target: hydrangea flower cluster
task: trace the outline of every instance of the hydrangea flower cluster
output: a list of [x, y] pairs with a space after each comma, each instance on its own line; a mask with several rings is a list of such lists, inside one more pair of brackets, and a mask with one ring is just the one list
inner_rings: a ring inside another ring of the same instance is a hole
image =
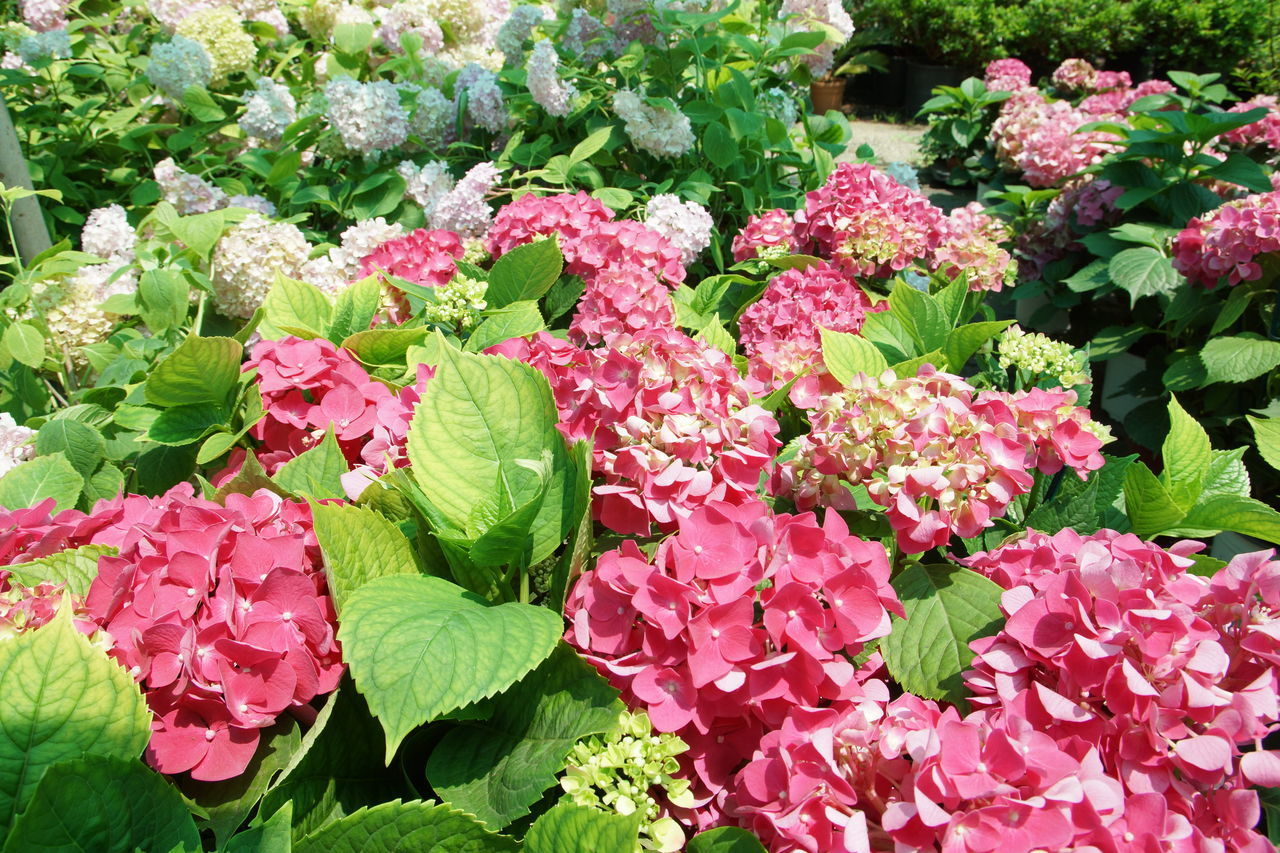
[[1241, 200], [1229, 202], [1201, 217], [1193, 218], [1173, 240], [1173, 266], [1184, 276], [1209, 288], [1216, 287], [1224, 278], [1229, 285], [1258, 280], [1263, 274], [1262, 259], [1280, 250], [1280, 190], [1248, 196]]
[[614, 53], [620, 53], [634, 40], [648, 45], [656, 43], [658, 34], [653, 22], [653, 17], [657, 10], [656, 4], [645, 0], [607, 0], [605, 24], [609, 32], [613, 33]]
[[492, 133], [499, 133], [505, 129], [509, 120], [506, 104], [499, 86], [496, 72], [475, 63], [468, 63], [459, 73], [455, 83], [455, 105], [459, 102], [464, 91], [467, 97], [467, 117], [476, 125]]
[[1123, 120], [1121, 114], [1089, 113], [1063, 100], [1046, 100], [1036, 89], [1027, 89], [1016, 93], [1002, 104], [999, 116], [992, 127], [991, 138], [995, 142], [996, 157], [1005, 166], [1022, 173], [1032, 187], [1052, 186], [1100, 161], [1106, 154], [1116, 149], [1117, 143], [1111, 134], [1101, 130], [1078, 132], [1085, 123], [1102, 120]]
[[622, 263], [605, 267], [587, 279], [569, 328], [569, 338], [583, 346], [606, 344], [618, 335], [635, 335], [652, 328], [675, 328], [675, 312], [669, 289], [651, 270], [633, 263]]
[[212, 259], [213, 304], [220, 313], [230, 318], [249, 318], [262, 303], [274, 283], [277, 273], [297, 280], [308, 260], [311, 247], [298, 227], [290, 223], [274, 222], [257, 214], [250, 214], [246, 219], [228, 230], [215, 246]]
[[[410, 113], [410, 132], [421, 143], [429, 147], [441, 144], [449, 139], [452, 133], [453, 103], [437, 88], [430, 86], [416, 89], [413, 107]], [[402, 89], [410, 88], [412, 84], [401, 84]]]
[[984, 83], [987, 91], [1002, 91], [1015, 92], [1031, 86], [1032, 71], [1025, 63], [1015, 58], [1008, 58], [991, 61], [986, 67], [984, 75]]
[[249, 135], [270, 143], [279, 142], [285, 129], [297, 119], [296, 102], [288, 87], [264, 77], [259, 79], [253, 93], [246, 102], [245, 109], [239, 121], [240, 127]]
[[1036, 280], [1046, 265], [1078, 247], [1076, 231], [1117, 222], [1121, 214], [1115, 203], [1124, 190], [1092, 175], [1086, 175], [1068, 181], [1057, 196], [1051, 200], [1043, 216], [1019, 235], [1017, 249], [1020, 275], [1027, 280]]
[[796, 224], [791, 214], [781, 209], [773, 209], [761, 214], [749, 216], [746, 224], [732, 242], [733, 259], [738, 263], [755, 258], [767, 256], [774, 253], [784, 255], [795, 254], [799, 249]]
[[362, 220], [347, 228], [341, 233], [339, 245], [328, 252], [327, 259], [344, 281], [352, 280], [362, 276], [363, 260], [377, 249], [382, 244], [405, 235], [404, 227], [396, 223], [388, 223], [382, 216], [367, 220]]
[[941, 224], [941, 240], [930, 261], [931, 266], [952, 278], [967, 273], [969, 289], [975, 291], [999, 291], [1007, 284], [1012, 285], [1017, 277], [1018, 267], [1009, 252], [999, 244], [1011, 240], [1013, 234], [1004, 222], [985, 213], [982, 204], [976, 201], [953, 210]]
[[521, 65], [524, 55], [524, 44], [532, 37], [535, 27], [544, 20], [544, 11], [541, 7], [530, 5], [519, 5], [514, 8], [498, 30], [494, 44], [503, 54], [507, 65], [514, 67]]
[[708, 210], [697, 202], [681, 201], [676, 195], [665, 193], [656, 195], [646, 204], [646, 225], [664, 237], [680, 250], [682, 263], [686, 266], [694, 261], [701, 252], [710, 246], [714, 222]]
[[17, 46], [17, 53], [22, 62], [30, 66], [43, 59], [66, 59], [73, 56], [69, 34], [64, 28], [42, 32], [36, 32], [21, 38]]
[[321, 442], [330, 429], [349, 464], [368, 466], [376, 475], [407, 463], [404, 448], [410, 417], [428, 378], [422, 373], [415, 384], [393, 393], [386, 384], [374, 380], [350, 354], [324, 339], [302, 340], [288, 337], [274, 341], [261, 341], [254, 349], [245, 369], [258, 368], [257, 382], [266, 415], [253, 428], [251, 434], [261, 445], [258, 459], [268, 473]]
[[227, 206], [227, 196], [221, 189], [178, 167], [172, 158], [166, 158], [154, 166], [153, 175], [160, 187], [163, 199], [173, 205], [180, 215], [189, 215], [209, 212]]
[[192, 486], [183, 483], [158, 499], [129, 495], [97, 508], [94, 516], [108, 516], [111, 524], [94, 535], [94, 542], [118, 547], [118, 556], [102, 556], [87, 598], [87, 612], [115, 641], [110, 653], [139, 681], [155, 718], [146, 760], [159, 771], [171, 774], [189, 771], [194, 779], [213, 782], [242, 774], [256, 750], [260, 732], [282, 714], [336, 688], [343, 668], [335, 635], [336, 615], [328, 595], [308, 507], [261, 490], [253, 496], [229, 495], [225, 506], [193, 496]]
[[864, 644], [889, 633], [889, 612], [903, 613], [889, 582], [889, 566], [883, 546], [853, 537], [838, 514], [829, 512], [820, 526], [813, 514], [773, 514], [754, 498], [739, 506], [709, 503], [681, 521], [678, 533], [662, 541], [651, 560], [631, 541], [601, 556], [595, 569], [581, 577], [569, 596], [565, 612], [571, 624], [567, 637], [620, 691], [629, 707], [645, 709], [657, 731], [675, 733], [690, 747], [681, 760], [698, 804], [699, 823], [722, 821], [728, 790], [743, 756], [750, 755], [766, 732], [781, 724], [792, 706], [815, 706], [862, 693], [851, 658], [863, 651]]
[[599, 224], [613, 220], [614, 213], [601, 202], [582, 191], [576, 193], [540, 196], [530, 193], [525, 194], [499, 209], [485, 238], [486, 250], [496, 258], [516, 247], [554, 234], [558, 235], [562, 251], [572, 246]]
[[483, 162], [473, 166], [453, 188], [439, 199], [429, 221], [432, 229], [452, 231], [464, 240], [475, 240], [483, 237], [493, 222], [493, 214], [486, 200], [489, 193], [496, 186], [502, 171], [491, 163]]
[[664, 814], [663, 803], [690, 809], [694, 804], [688, 780], [674, 776], [681, 770], [677, 757], [689, 749], [682, 740], [668, 733], [655, 734], [646, 713], [622, 711], [614, 730], [604, 736], [594, 736], [578, 743], [568, 757], [566, 772], [559, 782], [569, 799], [576, 804], [623, 815], [641, 813], [640, 849], [669, 853], [683, 850], [685, 833], [674, 819]]
[[116, 276], [113, 264], [98, 264], [81, 267], [69, 276], [59, 276], [33, 281], [31, 288], [30, 315], [40, 319], [49, 333], [49, 342], [55, 351], [69, 357], [78, 368], [88, 363], [81, 348], [105, 340], [111, 333], [120, 317], [105, 313], [99, 305], [116, 292], [132, 292], [136, 286], [136, 279], [130, 270]]
[[1075, 386], [1089, 381], [1086, 371], [1086, 359], [1084, 353], [1075, 351], [1069, 344], [1055, 340], [1039, 333], [1028, 333], [1015, 323], [1004, 330], [997, 344], [998, 363], [1002, 369], [1015, 368], [1033, 375], [1050, 379], [1065, 387]]
[[51, 622], [68, 599], [71, 603], [72, 618], [75, 625], [93, 638], [91, 642], [109, 650], [109, 639], [96, 629], [92, 622], [87, 622], [83, 602], [65, 594], [65, 585], [50, 583], [40, 583], [33, 587], [26, 587], [16, 582], [8, 571], [0, 569], [0, 643], [26, 632], [35, 630]]
[[634, 220], [600, 222], [576, 240], [560, 239], [566, 263], [566, 272], [589, 280], [603, 270], [612, 266], [635, 265], [655, 273], [672, 287], [684, 281], [686, 274], [681, 250], [656, 231]]
[[440, 287], [448, 283], [457, 272], [456, 261], [463, 256], [464, 250], [456, 232], [424, 229], [415, 230], [407, 235], [383, 242], [360, 261], [360, 275], [365, 276], [380, 272], [402, 278], [413, 283], [431, 287]]
[[209, 55], [200, 43], [176, 34], [171, 40], [153, 47], [147, 67], [146, 76], [150, 82], [175, 101], [180, 101], [187, 87], [192, 86], [207, 87], [212, 79], [213, 70]]
[[392, 53], [404, 53], [400, 38], [405, 35], [414, 35], [422, 40], [421, 53], [425, 55], [435, 55], [444, 48], [444, 34], [440, 25], [433, 17], [430, 3], [426, 0], [400, 0], [391, 5], [385, 6], [379, 10], [377, 36], [385, 49]]
[[20, 0], [20, 14], [26, 25], [38, 32], [42, 32], [66, 28], [67, 23], [66, 11], [71, 0]]
[[34, 455], [34, 446], [32, 442], [36, 431], [18, 424], [9, 412], [0, 412], [0, 477]]
[[789, 25], [804, 30], [816, 30], [826, 34], [826, 39], [811, 52], [804, 54], [801, 58], [816, 78], [831, 72], [836, 50], [849, 40], [855, 29], [853, 21], [840, 0], [783, 0], [780, 13]]
[[820, 328], [847, 333], [860, 332], [867, 313], [873, 310], [870, 300], [860, 286], [835, 267], [824, 262], [809, 267], [784, 271], [770, 280], [763, 294], [743, 312], [739, 320], [739, 341], [750, 362], [749, 377], [759, 386], [758, 393], [765, 394], [799, 377], [789, 394], [796, 405], [807, 408], [817, 404], [818, 395], [837, 392], [841, 386], [825, 369], [821, 353]]
[[1249, 100], [1238, 103], [1227, 111], [1233, 113], [1244, 113], [1259, 108], [1264, 108], [1268, 111], [1262, 118], [1250, 124], [1229, 131], [1221, 136], [1224, 141], [1244, 147], [1258, 147], [1273, 151], [1280, 151], [1280, 100], [1270, 95], [1259, 95]]
[[619, 533], [647, 535], [653, 526], [668, 532], [698, 507], [715, 500], [738, 504], [754, 500], [755, 489], [779, 446], [776, 420], [752, 401], [751, 395], [729, 356], [668, 326], [610, 338], [608, 348], [583, 350], [542, 333], [528, 340], [518, 339], [501, 344], [491, 351], [529, 363], [548, 376], [560, 416], [559, 428], [569, 441], [594, 437], [593, 468], [603, 482], [594, 488], [593, 511], [600, 522]]
[[256, 57], [256, 48], [252, 37], [244, 29], [242, 20], [233, 9], [227, 6], [218, 6], [198, 11], [184, 17], [176, 28], [176, 34], [199, 43], [208, 55], [211, 69], [210, 85], [221, 85], [233, 74], [250, 70]]
[[682, 156], [692, 149], [695, 139], [689, 118], [672, 106], [657, 107], [646, 103], [642, 95], [627, 88], [614, 93], [612, 104], [614, 112], [624, 121], [624, 126], [629, 138], [636, 148], [661, 158], [674, 158]]
[[757, 98], [757, 106], [761, 113], [780, 122], [784, 127], [789, 129], [795, 125], [799, 117], [799, 109], [794, 95], [779, 87], [770, 87], [759, 94]]
[[125, 209], [121, 205], [114, 204], [90, 211], [81, 233], [81, 247], [84, 252], [94, 255], [114, 264], [113, 268], [133, 262], [137, 235], [135, 231], [128, 221]]
[[443, 161], [431, 161], [418, 167], [413, 161], [405, 160], [398, 164], [396, 171], [406, 182], [405, 196], [415, 202], [423, 211], [424, 217], [429, 219], [444, 196], [454, 188], [456, 182]]
[[487, 306], [486, 300], [487, 286], [485, 282], [459, 275], [454, 277], [450, 282], [436, 289], [433, 294], [436, 301], [426, 305], [422, 313], [423, 322], [441, 324], [458, 331], [470, 330], [481, 320], [481, 313]]
[[568, 115], [578, 94], [573, 84], [560, 78], [557, 71], [559, 58], [550, 40], [543, 39], [536, 44], [526, 64], [527, 86], [534, 101], [545, 109], [549, 115], [559, 117]]
[[603, 23], [584, 9], [574, 7], [568, 26], [560, 39], [566, 50], [585, 64], [601, 59], [609, 49], [609, 32]]
[[1055, 88], [1066, 93], [1087, 94], [1098, 90], [1099, 72], [1093, 65], [1084, 59], [1076, 58], [1070, 58], [1063, 61], [1054, 71], [1051, 76], [1051, 82]]
[[801, 509], [820, 504], [849, 510], [858, 506], [849, 487], [864, 487], [871, 500], [884, 508], [903, 553], [918, 553], [946, 545], [952, 535], [975, 537], [1005, 511], [1010, 501], [1033, 488], [1032, 468], [1051, 475], [1068, 465], [1083, 477], [1102, 466], [1101, 443], [1086, 409], [1076, 407], [1073, 391], [1035, 389], [1015, 394], [992, 391], [977, 392], [961, 378], [924, 365], [916, 377], [898, 379], [891, 370], [876, 379], [858, 373], [844, 391], [824, 397], [810, 416], [811, 432], [801, 437], [795, 458], [777, 467], [772, 484], [775, 493], [792, 497]]
[[393, 84], [385, 80], [362, 83], [344, 75], [325, 84], [324, 95], [327, 105], [325, 116], [330, 124], [337, 132], [344, 147], [367, 156], [394, 148], [404, 143], [409, 133], [408, 116], [400, 103], [398, 92]]

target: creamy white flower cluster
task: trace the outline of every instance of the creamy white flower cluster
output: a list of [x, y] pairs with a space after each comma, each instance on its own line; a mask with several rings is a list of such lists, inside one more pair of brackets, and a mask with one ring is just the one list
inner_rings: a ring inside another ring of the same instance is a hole
[[233, 318], [249, 318], [262, 303], [274, 283], [277, 273], [298, 280], [312, 248], [300, 230], [292, 223], [278, 223], [256, 214], [250, 214], [246, 219], [229, 230], [217, 243], [212, 259], [213, 304], [222, 315]]
[[326, 254], [308, 261], [302, 266], [298, 278], [311, 284], [332, 295], [336, 294], [359, 277], [361, 260], [387, 241], [404, 236], [406, 230], [397, 223], [388, 223], [382, 216], [374, 219], [360, 221], [344, 230], [340, 238], [340, 245], [330, 248]]
[[711, 233], [714, 223], [709, 211], [701, 205], [694, 202], [683, 202], [674, 194], [660, 194], [653, 197], [646, 206], [646, 225], [663, 236], [681, 251], [683, 264], [687, 267], [711, 242]]
[[240, 127], [249, 135], [270, 143], [279, 142], [285, 129], [298, 118], [296, 101], [288, 87], [264, 76], [258, 82], [251, 96], [247, 99], [244, 112], [239, 121]]
[[24, 426], [18, 425], [11, 414], [7, 412], [0, 412], [0, 477], [22, 462], [26, 461], [34, 456], [34, 446], [31, 441], [35, 435], [35, 431]]
[[1073, 350], [1069, 344], [1054, 340], [1040, 333], [1026, 333], [1016, 324], [1005, 329], [998, 343], [999, 364], [1001, 368], [1015, 367], [1033, 374], [1053, 378], [1065, 388], [1088, 382], [1085, 355]]
[[629, 89], [623, 89], [613, 94], [613, 111], [624, 121], [625, 129], [635, 147], [659, 157], [673, 158], [681, 156], [693, 148], [695, 139], [689, 118], [672, 106], [656, 107], [646, 103], [641, 95]]
[[188, 86], [208, 86], [212, 78], [212, 65], [209, 55], [200, 43], [180, 35], [176, 35], [167, 42], [155, 45], [152, 49], [146, 72], [148, 80], [172, 99], [180, 100]]
[[406, 140], [409, 131], [408, 116], [401, 105], [396, 87], [387, 80], [363, 83], [345, 76], [330, 81], [325, 87], [324, 94], [327, 103], [326, 118], [339, 135], [344, 146], [353, 151], [369, 155], [399, 146]]
[[425, 322], [436, 323], [461, 331], [467, 330], [475, 326], [481, 318], [481, 313], [487, 306], [486, 302], [487, 284], [461, 275], [457, 275], [447, 284], [431, 288], [431, 292], [436, 301], [426, 305], [422, 315]]
[[393, 53], [402, 53], [401, 36], [408, 34], [416, 35], [422, 40], [421, 55], [434, 55], [444, 48], [444, 37], [442, 29], [433, 16], [430, 0], [402, 0], [384, 8], [379, 13], [377, 35], [386, 50]]
[[197, 12], [183, 18], [176, 28], [177, 35], [196, 41], [205, 49], [211, 64], [211, 74], [210, 85], [216, 86], [224, 83], [231, 74], [247, 71], [251, 68], [256, 57], [256, 47], [252, 37], [244, 30], [242, 18], [228, 6], [219, 6]]
[[560, 78], [557, 71], [559, 58], [553, 45], [549, 40], [541, 40], [535, 46], [526, 64], [527, 86], [535, 102], [544, 108], [549, 115], [560, 117], [567, 115], [571, 110], [578, 93], [573, 84]]
[[421, 207], [426, 218], [431, 219], [441, 199], [454, 188], [455, 182], [444, 161], [431, 161], [419, 167], [411, 161], [406, 160], [397, 165], [397, 172], [406, 182], [405, 195]]
[[224, 191], [197, 176], [180, 169], [172, 158], [166, 158], [154, 166], [154, 177], [161, 189], [163, 199], [174, 205], [180, 215], [189, 215], [209, 212], [227, 206], [227, 197]]
[[90, 212], [81, 233], [81, 248], [85, 252], [99, 257], [118, 266], [133, 263], [137, 236], [135, 231], [128, 221], [125, 209], [116, 203]]

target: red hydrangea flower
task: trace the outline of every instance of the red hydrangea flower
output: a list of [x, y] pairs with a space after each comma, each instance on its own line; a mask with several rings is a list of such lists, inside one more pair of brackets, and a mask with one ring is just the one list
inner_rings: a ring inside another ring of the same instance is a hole
[[559, 234], [559, 241], [562, 247], [573, 244], [601, 223], [613, 221], [614, 213], [601, 202], [581, 191], [574, 194], [539, 196], [532, 193], [525, 194], [499, 210], [485, 238], [486, 251], [496, 258], [516, 247], [555, 234]]
[[791, 213], [781, 209], [773, 209], [762, 214], [750, 216], [742, 230], [734, 239], [732, 246], [734, 260], [739, 263], [760, 256], [762, 250], [777, 251], [784, 255], [797, 253], [799, 246], [796, 233], [796, 224]]
[[582, 577], [570, 594], [565, 610], [572, 625], [567, 638], [621, 690], [630, 707], [644, 707], [658, 730], [678, 733], [691, 747], [683, 758], [701, 803], [697, 820], [704, 825], [720, 820], [732, 773], [766, 731], [782, 723], [793, 705], [812, 706], [865, 693], [850, 661], [866, 642], [888, 634], [890, 612], [902, 613], [889, 581], [889, 568], [883, 546], [851, 536], [837, 513], [828, 513], [821, 527], [812, 514], [774, 515], [757, 499], [738, 505], [709, 503], [680, 520], [678, 533], [662, 541], [651, 560], [631, 541], [601, 557], [595, 569]]

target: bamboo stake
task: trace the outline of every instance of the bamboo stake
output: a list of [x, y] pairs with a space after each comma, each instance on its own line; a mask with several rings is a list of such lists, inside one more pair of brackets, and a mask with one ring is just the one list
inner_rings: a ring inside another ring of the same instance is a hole
[[[27, 263], [51, 246], [51, 239], [36, 196], [16, 200], [12, 210], [12, 224], [14, 236], [17, 243], [16, 250], [23, 262]], [[21, 147], [4, 98], [0, 94], [0, 183], [12, 187], [18, 186], [31, 190], [34, 186]]]

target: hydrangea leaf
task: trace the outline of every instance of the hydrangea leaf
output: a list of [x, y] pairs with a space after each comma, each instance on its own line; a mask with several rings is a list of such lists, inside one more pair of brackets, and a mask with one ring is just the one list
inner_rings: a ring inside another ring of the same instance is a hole
[[519, 300], [498, 309], [485, 312], [486, 317], [470, 334], [465, 347], [468, 352], [481, 352], [489, 347], [503, 342], [511, 338], [522, 337], [542, 331], [546, 326], [535, 300]]
[[101, 555], [115, 555], [119, 550], [113, 546], [97, 545], [88, 545], [66, 550], [27, 562], [5, 567], [21, 585], [31, 587], [46, 582], [66, 585], [67, 591], [78, 597], [86, 596], [92, 581], [98, 576], [98, 560]]
[[945, 346], [951, 329], [948, 318], [935, 298], [913, 287], [905, 281], [898, 281], [889, 295], [889, 312], [900, 322], [922, 351], [928, 352]]
[[686, 853], [765, 853], [765, 849], [758, 838], [746, 830], [736, 827], [721, 827], [700, 833], [692, 839], [686, 849]]
[[318, 287], [277, 274], [275, 281], [264, 300], [262, 307], [264, 314], [259, 329], [265, 339], [277, 339], [285, 336], [284, 328], [296, 329], [299, 337], [322, 337], [322, 331], [328, 328], [333, 311], [329, 298]]
[[555, 806], [534, 822], [525, 839], [524, 853], [629, 853], [636, 850], [641, 816], [639, 812], [626, 817], [571, 803], [564, 802]]
[[40, 456], [17, 466], [0, 478], [0, 507], [11, 509], [28, 508], [50, 497], [56, 501], [55, 512], [74, 507], [84, 485], [84, 480], [64, 455], [58, 453], [46, 456]]
[[1258, 451], [1265, 461], [1273, 468], [1280, 470], [1280, 418], [1262, 418], [1246, 416], [1253, 430]]
[[230, 392], [238, 384], [243, 346], [237, 341], [228, 337], [199, 337], [194, 335], [187, 338], [169, 356], [157, 363], [146, 380], [144, 389], [147, 402], [163, 407], [167, 407], [203, 403], [225, 403]]
[[567, 646], [561, 643], [551, 657], [515, 686], [493, 700], [493, 713], [488, 719], [463, 723], [445, 736], [430, 754], [426, 769], [427, 780], [441, 797], [499, 830], [529, 812], [565, 765], [565, 759], [577, 739], [609, 730], [623, 709], [616, 690]]
[[1212, 458], [1210, 440], [1203, 427], [1182, 408], [1175, 397], [1171, 397], [1168, 408], [1170, 423], [1170, 429], [1162, 445], [1161, 454], [1164, 466], [1160, 479], [1177, 505], [1183, 509], [1189, 509], [1200, 495]]
[[267, 820], [260, 822], [256, 821], [247, 829], [231, 837], [222, 849], [227, 853], [290, 853], [292, 846], [292, 803], [287, 803]]
[[969, 646], [970, 641], [997, 633], [1004, 619], [999, 607], [1001, 589], [997, 584], [971, 570], [952, 565], [913, 564], [892, 580], [892, 584], [904, 606], [905, 619], [894, 616], [891, 632], [880, 645], [891, 674], [908, 691], [928, 698], [958, 702], [964, 698], [963, 672], [970, 667], [974, 656]]
[[1143, 296], [1173, 292], [1183, 281], [1182, 277], [1175, 271], [1169, 258], [1157, 249], [1145, 247], [1125, 248], [1110, 258], [1108, 272], [1113, 282], [1130, 295], [1131, 305]]
[[871, 377], [876, 377], [883, 373], [889, 366], [885, 357], [875, 345], [865, 338], [856, 335], [819, 328], [823, 359], [828, 370], [842, 385], [847, 386], [856, 374], [863, 373]]
[[275, 483], [293, 494], [319, 499], [344, 499], [346, 495], [340, 477], [350, 469], [331, 429], [319, 444], [285, 463], [272, 478]]
[[62, 453], [82, 477], [90, 477], [102, 462], [105, 452], [105, 441], [100, 431], [84, 423], [64, 417], [48, 421], [37, 431], [35, 442], [36, 454], [40, 456]]
[[123, 669], [87, 640], [72, 624], [69, 610], [65, 609], [46, 625], [0, 643], [0, 753], [0, 836], [25, 807], [45, 771], [55, 764], [93, 754], [128, 760], [139, 758], [149, 739], [151, 715], [136, 684]]
[[46, 346], [44, 336], [34, 326], [24, 323], [13, 323], [5, 329], [0, 343], [12, 358], [29, 367], [38, 368], [43, 364]]
[[1238, 383], [1254, 379], [1280, 366], [1280, 341], [1267, 340], [1260, 337], [1242, 335], [1233, 337], [1219, 337], [1209, 340], [1200, 352], [1200, 359], [1204, 366], [1206, 375], [1203, 384], [1222, 382]]
[[98, 853], [132, 853], [140, 851], [200, 850], [199, 832], [178, 791], [138, 761], [103, 755], [86, 755], [49, 767], [37, 785], [27, 807], [10, 830], [3, 853], [23, 853], [36, 850], [77, 850]]
[[419, 573], [410, 543], [395, 524], [373, 509], [349, 504], [318, 504], [313, 502], [311, 506], [315, 532], [323, 553], [326, 576], [330, 593], [340, 614], [349, 596], [364, 583], [376, 577]]
[[[556, 427], [558, 417], [547, 380], [535, 368], [507, 358], [466, 353], [444, 344], [435, 377], [429, 382], [410, 425], [407, 446], [413, 474], [423, 494], [457, 530], [465, 530], [475, 505], [494, 497], [494, 484], [502, 478], [513, 506], [525, 506], [545, 487], [546, 493], [528, 534], [532, 537], [531, 564], [544, 560], [562, 543], [576, 517], [576, 497], [571, 487], [575, 466]], [[537, 464], [549, 450], [552, 460], [545, 480]]]
[[1221, 494], [1209, 498], [1192, 509], [1176, 528], [1170, 530], [1168, 535], [1182, 535], [1182, 531], [1212, 532], [1230, 531], [1258, 538], [1268, 542], [1280, 544], [1280, 512], [1260, 501], [1246, 496], [1227, 494]]
[[369, 330], [370, 325], [380, 306], [382, 295], [382, 288], [377, 277], [369, 276], [350, 285], [342, 290], [335, 301], [328, 330], [328, 338], [335, 342], [339, 342], [359, 332]]
[[404, 365], [410, 347], [422, 344], [426, 339], [430, 329], [423, 327], [418, 328], [387, 328], [371, 329], [354, 333], [342, 341], [342, 347], [350, 351], [364, 364], [373, 366], [388, 365]]
[[[1013, 321], [987, 321], [965, 324], [954, 329], [948, 335], [945, 346], [948, 365], [946, 369], [958, 373], [969, 360], [980, 348], [1010, 325]], [[942, 365], [936, 365], [941, 369]]]
[[397, 576], [373, 579], [359, 588], [348, 598], [339, 635], [354, 681], [387, 734], [387, 763], [404, 737], [415, 727], [464, 706], [505, 690], [550, 656], [563, 629], [561, 616], [544, 608], [515, 603], [489, 606], [482, 598], [438, 577]]
[[556, 238], [547, 238], [514, 248], [499, 258], [489, 272], [486, 300], [491, 308], [501, 308], [515, 302], [540, 299], [559, 278], [563, 269], [563, 257]]
[[1138, 462], [1128, 468], [1124, 487], [1125, 505], [1134, 533], [1145, 538], [1175, 527], [1186, 517], [1186, 511], [1180, 507], [1164, 485], [1144, 463]]
[[147, 439], [160, 444], [180, 446], [196, 442], [212, 429], [225, 423], [228, 419], [228, 413], [222, 405], [210, 403], [199, 403], [172, 407], [163, 410], [149, 428]]
[[396, 800], [367, 809], [363, 809], [323, 827], [294, 844], [294, 853], [426, 853], [513, 853], [521, 849], [516, 840], [492, 832], [472, 817], [445, 804]]

